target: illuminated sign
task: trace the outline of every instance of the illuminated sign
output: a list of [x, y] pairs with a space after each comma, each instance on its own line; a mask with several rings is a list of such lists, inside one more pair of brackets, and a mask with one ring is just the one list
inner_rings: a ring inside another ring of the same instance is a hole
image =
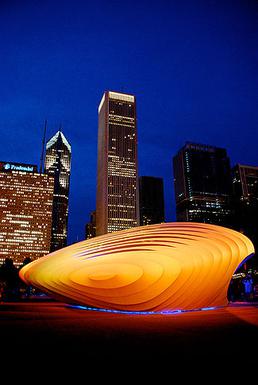
[[0, 170], [5, 171], [14, 171], [31, 172], [37, 172], [37, 167], [33, 165], [22, 164], [5, 162], [0, 162]]

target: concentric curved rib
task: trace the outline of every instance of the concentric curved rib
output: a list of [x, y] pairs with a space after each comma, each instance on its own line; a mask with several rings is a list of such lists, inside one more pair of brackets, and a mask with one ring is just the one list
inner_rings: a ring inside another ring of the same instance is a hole
[[247, 257], [254, 253], [254, 247], [250, 240], [242, 234], [224, 227], [190, 222], [175, 222], [139, 227], [112, 233], [74, 244], [50, 254], [27, 265], [21, 269], [20, 276], [25, 282], [33, 285], [50, 294], [54, 297], [65, 301], [93, 307], [129, 311], [150, 311], [185, 310], [196, 309], [204, 307], [223, 306], [227, 304], [227, 291], [230, 280], [238, 265]]

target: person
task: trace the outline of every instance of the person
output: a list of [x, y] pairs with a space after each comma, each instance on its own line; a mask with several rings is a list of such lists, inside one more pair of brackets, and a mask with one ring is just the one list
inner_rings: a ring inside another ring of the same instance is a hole
[[4, 281], [3, 283], [0, 279], [0, 302], [1, 304], [4, 300], [4, 294], [5, 286]]
[[236, 279], [232, 278], [229, 285], [228, 290], [228, 300], [231, 302], [237, 301], [241, 299], [242, 287], [241, 281], [240, 279]]
[[247, 301], [249, 301], [253, 299], [253, 279], [251, 275], [249, 274], [247, 274], [243, 279], [242, 281], [244, 289], [244, 296]]
[[[20, 279], [19, 282], [20, 290], [22, 293], [22, 297], [25, 298], [30, 298], [32, 294], [32, 286], [27, 284]], [[23, 261], [22, 265], [19, 268], [19, 270], [32, 261], [30, 257], [26, 257]]]

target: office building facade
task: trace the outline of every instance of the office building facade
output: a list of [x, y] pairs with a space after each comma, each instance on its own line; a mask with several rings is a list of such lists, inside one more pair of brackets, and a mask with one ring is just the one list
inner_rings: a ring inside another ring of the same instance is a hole
[[139, 179], [139, 198], [140, 220], [140, 225], [144, 225], [155, 224], [164, 222], [165, 218], [164, 209], [164, 194], [163, 179], [161, 178], [149, 176], [140, 176]]
[[7, 258], [12, 258], [15, 265], [21, 265], [26, 257], [32, 260], [39, 258], [49, 253], [50, 249], [52, 214], [54, 179], [50, 176], [43, 174], [38, 174], [36, 165], [8, 162], [0, 162], [0, 264]]
[[96, 211], [92, 211], [90, 214], [90, 220], [85, 226], [85, 238], [86, 240], [92, 238], [96, 236]]
[[136, 100], [134, 96], [129, 94], [106, 91], [103, 96], [98, 109], [98, 157], [97, 178], [96, 233], [99, 235], [133, 227], [139, 225], [138, 179], [137, 148]]
[[59, 131], [46, 143], [45, 166], [45, 173], [54, 177], [54, 190], [53, 203], [52, 224], [51, 247], [51, 252], [67, 246], [68, 215], [68, 207], [70, 183], [71, 161], [71, 146], [61, 131]]
[[[238, 164], [232, 168], [233, 192], [234, 220], [234, 228], [249, 237], [253, 243], [256, 251], [258, 247], [258, 167], [246, 165]], [[258, 259], [256, 255], [252, 261], [258, 268]]]
[[230, 164], [229, 158], [225, 149], [207, 145], [192, 143], [186, 143], [173, 159], [174, 182], [176, 206], [176, 215], [177, 221], [192, 221], [230, 226], [232, 221], [232, 207], [231, 202], [232, 186]]

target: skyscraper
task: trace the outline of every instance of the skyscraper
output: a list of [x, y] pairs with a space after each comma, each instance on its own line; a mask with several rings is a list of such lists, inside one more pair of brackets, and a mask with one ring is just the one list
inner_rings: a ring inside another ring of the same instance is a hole
[[97, 182], [96, 230], [98, 235], [129, 228], [139, 225], [138, 182], [137, 147], [136, 108], [136, 103], [135, 96], [123, 93], [106, 91], [103, 96], [98, 109], [98, 159]]
[[177, 221], [191, 221], [208, 223], [229, 226], [232, 220], [231, 198], [232, 186], [231, 179], [230, 162], [225, 149], [207, 145], [191, 143], [187, 142], [184, 146], [173, 159], [174, 181], [176, 205], [176, 213]]
[[[250, 238], [254, 244], [256, 250], [258, 246], [258, 167], [238, 164], [232, 169], [233, 184], [234, 216], [234, 225], [235, 229], [242, 232]], [[256, 258], [252, 260], [258, 268], [258, 259], [256, 255]]]
[[53, 205], [52, 224], [51, 247], [51, 251], [54, 251], [67, 245], [68, 210], [68, 204], [70, 180], [71, 160], [71, 147], [64, 135], [60, 130], [46, 143], [45, 168], [45, 172], [54, 177], [54, 188]]
[[36, 259], [49, 253], [50, 249], [52, 214], [54, 180], [51, 176], [43, 174], [39, 174], [35, 165], [10, 162], [0, 162], [0, 264], [7, 258], [12, 258], [15, 265], [21, 265], [25, 258]]
[[139, 196], [140, 218], [140, 225], [144, 225], [155, 224], [159, 223], [164, 222], [164, 195], [163, 180], [162, 178], [147, 176], [140, 176], [139, 179]]

